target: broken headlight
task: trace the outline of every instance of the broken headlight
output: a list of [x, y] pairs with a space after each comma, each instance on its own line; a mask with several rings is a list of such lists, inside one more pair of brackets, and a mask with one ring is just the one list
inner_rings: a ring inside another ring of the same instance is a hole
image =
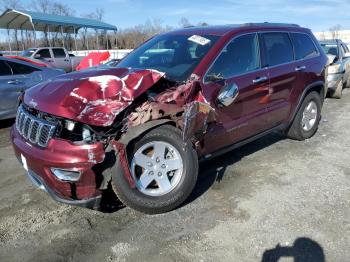
[[70, 120], [61, 120], [61, 129], [59, 133], [59, 137], [63, 139], [69, 140], [73, 142], [92, 142], [94, 139], [94, 134], [90, 128], [90, 127], [82, 123], [77, 122]]
[[341, 73], [343, 72], [343, 68], [341, 64], [334, 64], [336, 65], [332, 65], [328, 67], [328, 74], [336, 74]]

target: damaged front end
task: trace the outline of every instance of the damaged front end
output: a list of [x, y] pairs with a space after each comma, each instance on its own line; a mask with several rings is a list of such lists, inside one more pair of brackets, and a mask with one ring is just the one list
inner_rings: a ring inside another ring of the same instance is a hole
[[[209, 124], [215, 122], [215, 116], [214, 111], [204, 98], [197, 76], [192, 76], [186, 83], [180, 83], [168, 80], [164, 73], [154, 70], [133, 70], [121, 68], [95, 71], [94, 76], [87, 72], [74, 73], [39, 85], [27, 91], [24, 96], [22, 105], [28, 113], [35, 119], [42, 119], [53, 124], [55, 128], [48, 141], [46, 155], [53, 159], [47, 162], [42, 151], [40, 160], [45, 161], [45, 168], [34, 162], [39, 161], [23, 148], [26, 146], [18, 143], [15, 147], [18, 157], [25, 154], [35, 172], [43, 176], [49, 187], [64, 187], [58, 193], [71, 199], [82, 199], [98, 195], [101, 190], [107, 189], [111, 176], [111, 169], [117, 161], [131, 187], [135, 187], [135, 183], [130, 173], [127, 152], [127, 147], [129, 143], [154, 127], [165, 124], [171, 124], [182, 130], [184, 141], [193, 143], [196, 147], [207, 131]], [[79, 172], [79, 180], [62, 179], [64, 172], [69, 173], [69, 170]], [[26, 139], [21, 132], [13, 135], [15, 141], [21, 135]], [[71, 151], [64, 154], [65, 149]], [[53, 172], [52, 166], [58, 171]], [[66, 148], [55, 149], [62, 146]]]

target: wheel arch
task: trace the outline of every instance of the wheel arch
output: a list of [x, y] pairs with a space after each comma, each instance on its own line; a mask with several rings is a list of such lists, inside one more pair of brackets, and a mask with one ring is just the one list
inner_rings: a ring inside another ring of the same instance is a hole
[[136, 126], [131, 128], [123, 135], [119, 141], [127, 147], [130, 142], [143, 135], [147, 132], [153, 129], [163, 125], [170, 125], [176, 127], [176, 123], [173, 120], [169, 119], [157, 119], [159, 120], [155, 120], [147, 122], [141, 125]]
[[290, 127], [294, 120], [305, 98], [308, 94], [314, 91], [315, 91], [320, 94], [320, 96], [322, 104], [323, 104], [324, 101], [326, 96], [326, 86], [324, 82], [322, 81], [317, 81], [307, 86], [304, 90], [298, 101], [298, 103], [292, 115], [288, 124], [288, 127]]

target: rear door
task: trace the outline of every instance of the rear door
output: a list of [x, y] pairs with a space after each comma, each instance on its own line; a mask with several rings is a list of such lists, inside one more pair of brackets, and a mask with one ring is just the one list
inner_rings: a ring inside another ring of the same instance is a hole
[[19, 95], [21, 94], [22, 90], [20, 83], [16, 77], [14, 76], [10, 67], [5, 60], [0, 60], [0, 119], [9, 118], [15, 116], [17, 103]]
[[[268, 88], [268, 70], [260, 68], [260, 60], [258, 34], [256, 32], [235, 37], [222, 51], [208, 71], [204, 80], [203, 91], [208, 101], [210, 101], [216, 112], [218, 125], [207, 134], [205, 141], [208, 152], [211, 152], [257, 134], [268, 129], [267, 122], [266, 105], [264, 102], [264, 97]], [[230, 105], [225, 107], [221, 107], [215, 102], [220, 91], [224, 86], [237, 85], [239, 93], [235, 101]], [[214, 76], [224, 77], [225, 81], [209, 81]]]
[[262, 51], [262, 67], [267, 69], [270, 82], [269, 88], [266, 93], [266, 97], [265, 101], [269, 117], [267, 125], [270, 126], [276, 126], [285, 121], [289, 114], [291, 109], [291, 103], [289, 99], [293, 89], [302, 83], [298, 76], [297, 70], [303, 70], [303, 68], [298, 69], [297, 63], [294, 59], [293, 46], [288, 32], [264, 32], [260, 34], [260, 44]]
[[71, 71], [71, 67], [70, 59], [68, 55], [63, 48], [52, 48], [52, 52], [53, 54], [54, 60], [53, 64], [55, 68], [59, 68], [64, 70], [67, 72]]

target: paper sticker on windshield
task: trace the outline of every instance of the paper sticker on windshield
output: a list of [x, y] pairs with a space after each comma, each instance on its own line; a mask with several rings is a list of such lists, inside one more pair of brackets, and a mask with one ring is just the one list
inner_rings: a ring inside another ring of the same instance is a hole
[[197, 35], [194, 35], [190, 37], [189, 36], [188, 40], [204, 46], [205, 45], [206, 45], [211, 42], [211, 40], [201, 36]]

